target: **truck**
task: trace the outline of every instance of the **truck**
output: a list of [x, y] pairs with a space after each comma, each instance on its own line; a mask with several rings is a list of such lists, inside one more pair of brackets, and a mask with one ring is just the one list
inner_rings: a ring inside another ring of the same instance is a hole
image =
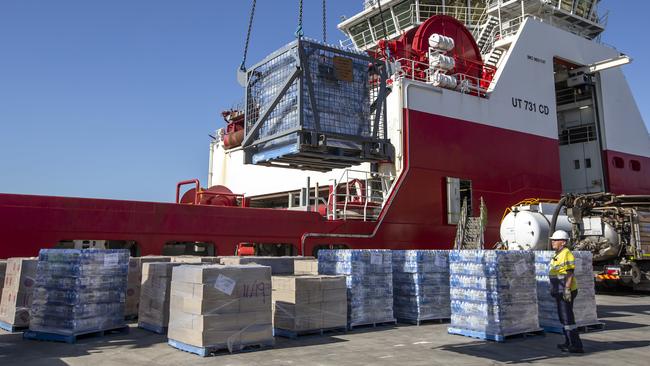
[[539, 200], [526, 202], [513, 206], [505, 216], [501, 224], [501, 247], [511, 249], [550, 250], [549, 235], [558, 229], [567, 231], [571, 237], [571, 250], [590, 251], [593, 255], [594, 280], [603, 287], [628, 287], [637, 290], [650, 290], [650, 195], [620, 195], [603, 192], [585, 194], [566, 194], [558, 202], [546, 202]]

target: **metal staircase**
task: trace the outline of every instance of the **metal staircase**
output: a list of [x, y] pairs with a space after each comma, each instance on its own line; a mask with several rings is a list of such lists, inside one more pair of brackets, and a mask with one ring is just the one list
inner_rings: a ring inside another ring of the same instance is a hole
[[488, 14], [486, 22], [481, 26], [480, 32], [476, 36], [477, 43], [480, 50], [485, 50], [485, 46], [490, 42], [493, 37], [493, 33], [499, 24], [498, 18]]
[[485, 62], [487, 65], [492, 66], [496, 68], [498, 67], [503, 55], [506, 53], [506, 49], [498, 47], [493, 49], [487, 54]]
[[458, 250], [473, 249], [484, 249], [484, 233], [487, 222], [487, 210], [482, 197], [480, 198], [480, 217], [468, 217], [467, 200], [463, 200], [460, 218], [458, 224], [454, 248]]

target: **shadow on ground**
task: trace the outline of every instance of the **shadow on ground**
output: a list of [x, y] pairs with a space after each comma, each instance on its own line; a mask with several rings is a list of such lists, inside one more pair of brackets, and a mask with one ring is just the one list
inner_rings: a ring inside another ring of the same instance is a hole
[[[136, 328], [132, 324], [128, 333], [114, 333], [103, 336], [90, 336], [81, 338], [74, 344], [44, 341], [24, 340], [21, 333], [9, 333], [3, 332], [0, 336], [0, 365], [26, 364], [33, 365], [67, 365], [61, 358], [85, 356], [120, 349], [127, 350], [141, 348], [147, 348], [155, 344], [166, 342], [167, 337]], [[26, 348], [30, 352], [25, 352]]]
[[650, 296], [649, 299], [649, 305], [597, 305], [598, 318], [606, 318], [627, 317], [633, 315], [650, 315]]
[[[556, 342], [544, 341], [543, 345], [538, 343], [535, 347], [529, 343], [524, 346], [521, 342], [525, 341], [529, 342], [531, 338], [510, 340], [504, 343], [497, 343], [484, 341], [441, 346], [433, 349], [455, 352], [459, 354], [492, 360], [496, 362], [509, 363], [517, 363], [538, 361], [542, 361], [557, 358], [578, 356], [582, 355], [567, 354], [560, 352], [555, 346]], [[635, 348], [646, 347], [650, 345], [650, 341], [631, 341], [601, 342], [589, 340], [583, 340], [583, 342], [586, 354], [593, 354], [608, 351], [612, 351], [627, 350]], [[561, 342], [562, 338], [558, 335], [557, 343]], [[550, 339], [552, 337], [540, 337]]]

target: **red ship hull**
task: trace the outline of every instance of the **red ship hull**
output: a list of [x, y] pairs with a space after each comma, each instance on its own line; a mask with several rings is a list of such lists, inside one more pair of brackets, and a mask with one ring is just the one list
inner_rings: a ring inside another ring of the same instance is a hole
[[[0, 257], [35, 256], [41, 248], [53, 247], [60, 241], [85, 239], [135, 241], [141, 255], [160, 254], [166, 242], [204, 242], [213, 244], [217, 255], [233, 255], [237, 245], [242, 242], [292, 244], [297, 252], [311, 255], [316, 246], [326, 244], [346, 245], [352, 248], [447, 249], [452, 247], [456, 226], [447, 224], [445, 180], [447, 176], [472, 180], [474, 207], [478, 207], [478, 201], [482, 196], [488, 208], [487, 246], [498, 241], [500, 219], [504, 209], [523, 199], [532, 197], [559, 198], [561, 193], [558, 140], [410, 110], [404, 110], [404, 168], [377, 222], [328, 220], [315, 212], [233, 207], [225, 207], [26, 195], [0, 194]], [[650, 194], [648, 169], [640, 172], [611, 167], [613, 156], [624, 156], [615, 152], [607, 151], [604, 155], [608, 180], [614, 193]], [[649, 158], [625, 156], [626, 160], [637, 159], [645, 167], [650, 166]]]

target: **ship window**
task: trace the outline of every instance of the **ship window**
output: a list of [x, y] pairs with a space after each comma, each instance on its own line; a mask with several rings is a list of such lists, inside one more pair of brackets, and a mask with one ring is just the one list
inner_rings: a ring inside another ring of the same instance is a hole
[[637, 160], [630, 160], [630, 168], [634, 171], [640, 171], [641, 169], [641, 163]]
[[350, 28], [350, 33], [351, 37], [356, 45], [360, 48], [365, 46], [373, 41], [369, 28], [368, 22], [364, 22]]
[[574, 167], [576, 170], [580, 169], [580, 161], [578, 160], [574, 160]]
[[592, 159], [589, 158], [585, 159], [585, 168], [591, 168], [591, 160]]
[[461, 210], [464, 201], [466, 201], [468, 214], [472, 212], [472, 184], [471, 180], [449, 177], [446, 178], [447, 184], [447, 223], [450, 225], [457, 225], [460, 218]]
[[[384, 27], [389, 36], [390, 34], [396, 33], [395, 25], [390, 9], [382, 11], [382, 13], [370, 18], [370, 22], [372, 26], [375, 35], [378, 40], [388, 37], [384, 33]], [[383, 25], [382, 24], [382, 19], [384, 20]]]
[[614, 157], [613, 160], [613, 164], [616, 168], [620, 169], [624, 168], [624, 161], [622, 158], [618, 157]]
[[411, 10], [414, 3], [413, 0], [409, 0], [398, 4], [393, 7], [393, 11], [397, 20], [399, 30], [402, 30], [407, 27], [413, 24], [414, 18], [412, 10]]

